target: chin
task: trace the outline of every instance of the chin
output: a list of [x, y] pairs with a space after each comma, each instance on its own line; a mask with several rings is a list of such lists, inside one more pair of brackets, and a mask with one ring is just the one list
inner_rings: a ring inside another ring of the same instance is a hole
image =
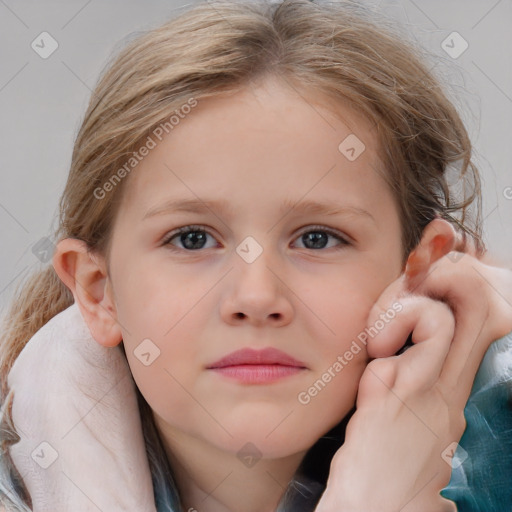
[[218, 448], [231, 453], [239, 457], [250, 456], [254, 451], [254, 455], [261, 458], [274, 459], [289, 457], [295, 454], [309, 450], [321, 436], [321, 429], [318, 436], [312, 435], [304, 430], [304, 426], [296, 425], [293, 426], [293, 431], [290, 430], [291, 425], [286, 428], [276, 428], [277, 422], [269, 429], [260, 427], [256, 420], [249, 425], [245, 426], [241, 425], [235, 430], [228, 429], [233, 437], [222, 436], [222, 439], [206, 439], [211, 443], [217, 445]]

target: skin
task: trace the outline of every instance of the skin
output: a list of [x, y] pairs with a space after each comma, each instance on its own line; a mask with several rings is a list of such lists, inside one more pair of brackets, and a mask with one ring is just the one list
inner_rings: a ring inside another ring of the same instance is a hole
[[[80, 240], [61, 240], [54, 267], [72, 290], [94, 338], [103, 346], [114, 346], [123, 341], [134, 380], [151, 407], [175, 472], [185, 507], [210, 512], [273, 511], [307, 450], [346, 415], [355, 403], [359, 380], [369, 359], [364, 347], [306, 406], [298, 401], [298, 394], [308, 389], [349, 347], [366, 326], [369, 312], [384, 289], [401, 275], [401, 226], [396, 206], [384, 180], [373, 125], [347, 107], [340, 105], [337, 117], [321, 98], [303, 97], [277, 80], [267, 80], [227, 98], [204, 99], [137, 167], [130, 178], [115, 224], [108, 263], [101, 255], [88, 254]], [[295, 375], [268, 385], [244, 385], [205, 369], [209, 364], [241, 347], [275, 347], [304, 362], [307, 368]], [[211, 209], [203, 213], [170, 212], [145, 219], [145, 214], [169, 199], [228, 199], [231, 212]], [[423, 241], [429, 264], [453, 248], [454, 230], [439, 218], [424, 229]], [[371, 214], [303, 214], [282, 204], [288, 199], [293, 204], [305, 200], [355, 206]], [[194, 224], [209, 233], [202, 249], [186, 250], [177, 235], [170, 246], [162, 241], [178, 228]], [[354, 132], [367, 148], [356, 160], [350, 161], [337, 149], [341, 141]], [[247, 236], [253, 237], [264, 250], [254, 262], [248, 264], [235, 250]], [[148, 337], [161, 353], [149, 366], [143, 365], [133, 352]], [[257, 447], [263, 458], [248, 469], [236, 455], [248, 441]], [[300, 235], [323, 231], [326, 248], [316, 248]], [[338, 232], [348, 245], [324, 233], [325, 228]]]

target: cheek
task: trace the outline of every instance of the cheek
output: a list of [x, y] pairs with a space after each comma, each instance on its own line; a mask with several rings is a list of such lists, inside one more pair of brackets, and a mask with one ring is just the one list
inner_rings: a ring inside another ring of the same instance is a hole
[[130, 274], [116, 286], [117, 292], [116, 308], [118, 321], [123, 331], [124, 344], [134, 350], [144, 339], [149, 339], [163, 352], [172, 346], [177, 352], [181, 351], [180, 344], [172, 342], [173, 339], [182, 339], [185, 328], [197, 331], [194, 320], [199, 327], [198, 312], [205, 308], [201, 302], [207, 290], [205, 283], [193, 276], [185, 276], [171, 267], [146, 265], [144, 272]]
[[365, 332], [369, 312], [379, 294], [379, 290], [384, 284], [376, 286], [375, 281], [364, 277], [362, 271], [356, 272], [340, 272], [336, 277], [317, 281], [317, 287], [299, 290], [305, 304], [314, 306], [306, 314], [312, 315], [309, 325], [315, 327], [309, 336], [315, 340], [315, 353], [318, 357], [310, 377], [301, 388], [296, 397], [300, 410], [305, 417], [321, 419], [318, 426], [329, 429], [336, 425], [349, 411], [355, 403], [359, 382], [368, 362]]
[[307, 427], [318, 439], [341, 421], [355, 405], [359, 382], [368, 362], [365, 345], [356, 340], [352, 341], [343, 339], [323, 354], [322, 364], [315, 369], [296, 395], [297, 411], [297, 418], [301, 419], [300, 424]]
[[[398, 278], [401, 272], [399, 248], [392, 251], [375, 251], [365, 256], [358, 257], [359, 261], [342, 271], [336, 282], [336, 277], [332, 278], [332, 283], [326, 284], [325, 289], [329, 289], [335, 300], [330, 301], [330, 313], [334, 319], [339, 318], [338, 325], [348, 319], [347, 327], [351, 326], [360, 331], [366, 328], [369, 313], [385, 289]], [[353, 336], [359, 334], [353, 330], [349, 333]]]
[[203, 308], [199, 302], [205, 292], [204, 287], [199, 285], [193, 288], [171, 277], [163, 281], [149, 271], [134, 279], [127, 280], [118, 289], [117, 315], [122, 331], [126, 355], [135, 383], [146, 400], [155, 411], [163, 416], [163, 410], [186, 410], [185, 406], [190, 407], [190, 395], [186, 391], [190, 386], [190, 380], [195, 378], [200, 363], [204, 357], [197, 342], [204, 327], [198, 317]]
[[379, 285], [364, 277], [365, 273], [358, 271], [348, 273], [344, 272], [317, 282], [316, 287], [302, 290], [298, 292], [310, 311], [318, 320], [310, 325], [316, 325], [315, 338], [323, 340], [324, 348], [328, 351], [334, 350], [341, 353], [363, 332], [366, 327], [369, 313], [380, 293], [380, 290], [385, 288], [385, 284]]
[[[134, 380], [141, 393], [152, 409], [160, 416], [165, 418], [172, 423], [172, 416], [176, 421], [176, 411], [180, 411], [179, 421], [197, 421], [194, 417], [188, 417], [195, 404], [192, 397], [195, 393], [194, 384], [198, 379], [200, 368], [198, 363], [200, 356], [190, 339], [178, 338], [168, 336], [165, 342], [157, 339], [159, 345], [150, 343], [147, 340], [133, 348], [129, 343], [125, 342], [127, 358]], [[188, 335], [194, 336], [194, 332]]]

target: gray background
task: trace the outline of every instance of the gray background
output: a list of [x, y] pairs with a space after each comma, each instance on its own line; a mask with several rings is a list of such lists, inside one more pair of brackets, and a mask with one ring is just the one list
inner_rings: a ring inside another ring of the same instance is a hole
[[[18, 282], [30, 272], [51, 263], [51, 254], [45, 250], [57, 213], [58, 200], [65, 184], [74, 140], [92, 88], [108, 57], [119, 43], [135, 32], [152, 28], [194, 2], [154, 0], [78, 1], [0, 0], [0, 44], [1, 52], [0, 83], [0, 139], [2, 143], [0, 174], [0, 226], [1, 232], [0, 307], [4, 307]], [[476, 161], [483, 175], [483, 213], [485, 220], [486, 242], [492, 254], [508, 264], [512, 264], [512, 46], [512, 0], [402, 0], [387, 1], [367, 0], [363, 2], [392, 16], [423, 46], [437, 59], [436, 71], [447, 81], [453, 98], [462, 113], [475, 147]], [[60, 46], [48, 59], [42, 59], [30, 45], [43, 31], [50, 33]], [[470, 46], [457, 58], [451, 58], [440, 45], [454, 31], [458, 32]]]

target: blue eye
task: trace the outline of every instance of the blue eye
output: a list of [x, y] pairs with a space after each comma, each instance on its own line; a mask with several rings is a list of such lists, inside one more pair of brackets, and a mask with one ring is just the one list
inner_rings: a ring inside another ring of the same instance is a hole
[[305, 249], [317, 249], [332, 248], [332, 246], [327, 248], [329, 237], [336, 239], [340, 244], [334, 248], [338, 249], [344, 246], [350, 245], [350, 243], [338, 233], [329, 229], [324, 228], [320, 226], [312, 226], [307, 231], [303, 231], [299, 238], [303, 243], [307, 245], [311, 244], [311, 246]]
[[176, 238], [185, 246], [180, 248], [187, 250], [196, 250], [205, 248], [204, 243], [209, 235], [201, 226], [185, 226], [172, 233], [163, 241], [163, 245], [175, 245], [170, 242]]
[[[178, 229], [167, 236], [161, 244], [165, 246], [176, 246], [172, 241], [176, 239], [183, 245], [176, 249], [183, 249], [187, 251], [196, 251], [202, 249], [215, 247], [215, 245], [208, 247], [204, 247], [208, 236], [214, 237], [201, 226], [196, 226], [190, 225]], [[334, 248], [339, 249], [351, 244], [346, 239], [336, 232], [320, 226], [312, 226], [307, 230], [302, 232], [298, 237], [306, 247], [306, 249], [317, 250], [332, 247], [327, 247], [329, 238], [336, 239], [339, 243]]]

